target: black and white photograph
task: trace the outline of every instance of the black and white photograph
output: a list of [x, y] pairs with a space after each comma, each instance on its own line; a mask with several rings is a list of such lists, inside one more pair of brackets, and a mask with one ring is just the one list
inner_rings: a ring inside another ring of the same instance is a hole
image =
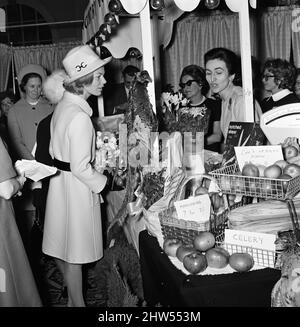
[[[0, 0], [0, 316], [36, 322], [35, 310], [52, 324], [63, 315], [69, 322], [83, 320], [88, 326], [188, 324], [210, 321], [213, 307], [217, 321], [224, 317], [223, 308], [236, 310], [264, 308], [267, 319], [276, 319], [272, 312], [278, 307], [300, 307], [300, 92], [300, 0]], [[26, 308], [23, 317], [11, 309]], [[249, 321], [254, 321], [256, 313], [249, 311]]]

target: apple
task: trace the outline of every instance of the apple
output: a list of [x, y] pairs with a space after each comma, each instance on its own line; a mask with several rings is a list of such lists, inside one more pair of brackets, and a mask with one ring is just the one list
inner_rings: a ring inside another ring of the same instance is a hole
[[282, 174], [282, 169], [276, 164], [272, 164], [274, 165], [267, 166], [264, 171], [264, 177], [276, 179], [277, 178]]
[[182, 245], [180, 246], [179, 246], [176, 252], [176, 256], [179, 260], [179, 261], [183, 262], [184, 257], [189, 254], [198, 251], [191, 245]]
[[209, 232], [205, 231], [201, 232], [200, 232], [195, 238], [193, 243], [195, 248], [200, 251], [203, 252], [204, 252], [211, 248], [215, 245], [215, 238], [213, 234]]
[[[245, 180], [246, 191], [252, 193], [260, 192], [259, 191], [259, 185], [260, 187], [259, 181], [254, 180], [249, 178]], [[253, 194], [251, 195], [255, 195], [257, 194]]]
[[203, 271], [207, 268], [207, 262], [206, 258], [203, 254], [196, 251], [186, 255], [183, 260], [183, 264], [185, 268], [189, 273], [193, 274], [197, 274]]
[[205, 254], [207, 261], [208, 266], [214, 268], [221, 268], [219, 269], [226, 267], [229, 261], [230, 254], [224, 249], [220, 247], [216, 247], [208, 250]]
[[254, 260], [252, 256], [250, 254], [246, 253], [234, 253], [230, 256], [229, 261], [229, 265], [235, 270], [239, 272], [246, 272], [250, 270], [254, 265]]
[[278, 165], [282, 170], [285, 168], [288, 163], [287, 161], [283, 160], [277, 160], [274, 164]]
[[271, 195], [273, 191], [272, 185], [270, 180], [265, 179], [263, 180], [262, 181], [260, 186], [261, 188], [261, 192], [266, 195]]
[[300, 166], [296, 164], [290, 163], [284, 168], [283, 173], [284, 174], [290, 175], [293, 178], [300, 175]]
[[286, 180], [282, 182], [281, 181], [283, 188], [283, 190], [286, 191], [288, 186], [288, 179], [289, 181], [292, 177], [290, 175], [286, 174], [283, 174], [277, 178], [279, 179]]
[[296, 157], [299, 153], [298, 149], [294, 146], [293, 145], [289, 145], [283, 148], [283, 152], [285, 160], [287, 160], [291, 158]]
[[176, 257], [176, 252], [178, 248], [179, 247], [183, 244], [181, 240], [173, 238], [166, 238], [164, 241], [163, 245], [163, 249], [165, 253], [169, 256]]
[[249, 164], [245, 164], [242, 170], [242, 175], [244, 176], [259, 177], [259, 170], [256, 165], [252, 164], [253, 163], [247, 163]]
[[234, 192], [243, 192], [245, 189], [245, 182], [244, 177], [240, 177], [237, 176], [233, 177], [232, 182], [232, 187]]
[[212, 201], [214, 211], [217, 212], [217, 211], [223, 204], [223, 197], [221, 196], [217, 193], [213, 193], [212, 195], [211, 193], [211, 203]]

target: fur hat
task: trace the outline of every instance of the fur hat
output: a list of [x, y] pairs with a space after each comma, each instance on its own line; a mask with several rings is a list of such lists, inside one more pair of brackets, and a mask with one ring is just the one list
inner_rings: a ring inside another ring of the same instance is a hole
[[65, 81], [66, 83], [70, 83], [88, 74], [93, 72], [106, 64], [113, 58], [111, 57], [106, 58], [102, 60], [92, 49], [89, 45], [81, 45], [83, 46], [78, 46], [70, 50], [62, 61], [64, 68], [67, 73], [68, 77]]
[[44, 68], [41, 66], [37, 64], [28, 64], [21, 69], [17, 76], [18, 83], [20, 84], [23, 78], [26, 74], [32, 73], [36, 73], [40, 75], [42, 79], [43, 82], [47, 76], [47, 74]]
[[44, 95], [51, 103], [56, 104], [60, 101], [63, 96], [65, 90], [63, 86], [63, 82], [67, 79], [67, 76], [64, 70], [58, 70], [53, 72], [50, 76], [48, 76], [43, 84], [43, 93]]

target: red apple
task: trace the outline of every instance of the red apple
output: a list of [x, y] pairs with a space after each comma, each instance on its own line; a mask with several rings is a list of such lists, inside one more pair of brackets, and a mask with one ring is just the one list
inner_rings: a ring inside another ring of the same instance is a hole
[[245, 176], [258, 177], [259, 175], [259, 170], [256, 165], [255, 165], [251, 163], [247, 163], [249, 164], [245, 164], [242, 170], [242, 175]]
[[267, 195], [271, 195], [273, 191], [273, 186], [272, 188], [271, 180], [265, 179], [263, 181], [262, 179], [261, 186], [260, 184], [262, 194]]
[[196, 252], [196, 249], [191, 245], [183, 245], [179, 246], [176, 252], [176, 256], [182, 263], [184, 258], [184, 257], [189, 254], [193, 252]]
[[230, 254], [224, 249], [219, 247], [215, 247], [208, 250], [205, 254], [207, 261], [208, 266], [214, 268], [221, 268], [219, 269], [226, 267], [229, 261]]
[[282, 169], [276, 164], [272, 164], [274, 165], [267, 166], [264, 171], [264, 177], [276, 179], [277, 178], [282, 174]]
[[235, 270], [239, 272], [246, 272], [250, 270], [254, 265], [254, 260], [252, 256], [250, 254], [246, 253], [235, 253], [231, 255], [229, 259], [229, 265]]
[[202, 252], [204, 252], [211, 248], [215, 245], [215, 238], [213, 234], [209, 232], [203, 231], [195, 237], [194, 242], [194, 247], [198, 250]]
[[207, 268], [207, 262], [206, 257], [202, 254], [196, 251], [197, 252], [193, 252], [185, 256], [183, 260], [183, 264], [185, 268], [189, 273], [193, 274], [197, 274], [203, 271]]
[[167, 255], [170, 256], [176, 257], [176, 252], [178, 248], [179, 247], [183, 244], [182, 241], [174, 238], [172, 239], [167, 238], [167, 239], [164, 240], [163, 247], [164, 250]]
[[244, 177], [240, 176], [242, 177], [237, 176], [235, 177], [233, 177], [232, 182], [232, 187], [234, 192], [244, 192], [245, 190], [245, 182]]
[[274, 163], [274, 164], [278, 165], [282, 170], [285, 168], [288, 163], [287, 161], [283, 160], [279, 160]]
[[297, 156], [299, 152], [297, 148], [296, 147], [292, 145], [289, 145], [283, 148], [283, 152], [285, 160], [287, 160], [293, 157], [296, 157]]
[[279, 179], [286, 180], [282, 182], [281, 183], [283, 187], [283, 190], [286, 191], [288, 186], [288, 182], [289, 184], [288, 179], [289, 181], [292, 177], [290, 175], [286, 174], [283, 174], [277, 178]]
[[284, 168], [283, 173], [284, 174], [290, 175], [293, 178], [300, 175], [300, 166], [296, 164], [291, 163], [289, 164]]

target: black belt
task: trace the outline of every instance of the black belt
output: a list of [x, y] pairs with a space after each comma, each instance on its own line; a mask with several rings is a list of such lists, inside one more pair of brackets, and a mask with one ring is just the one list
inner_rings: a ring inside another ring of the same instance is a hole
[[59, 159], [54, 158], [53, 163], [56, 168], [63, 171], [71, 171], [70, 167], [70, 163], [58, 160]]

